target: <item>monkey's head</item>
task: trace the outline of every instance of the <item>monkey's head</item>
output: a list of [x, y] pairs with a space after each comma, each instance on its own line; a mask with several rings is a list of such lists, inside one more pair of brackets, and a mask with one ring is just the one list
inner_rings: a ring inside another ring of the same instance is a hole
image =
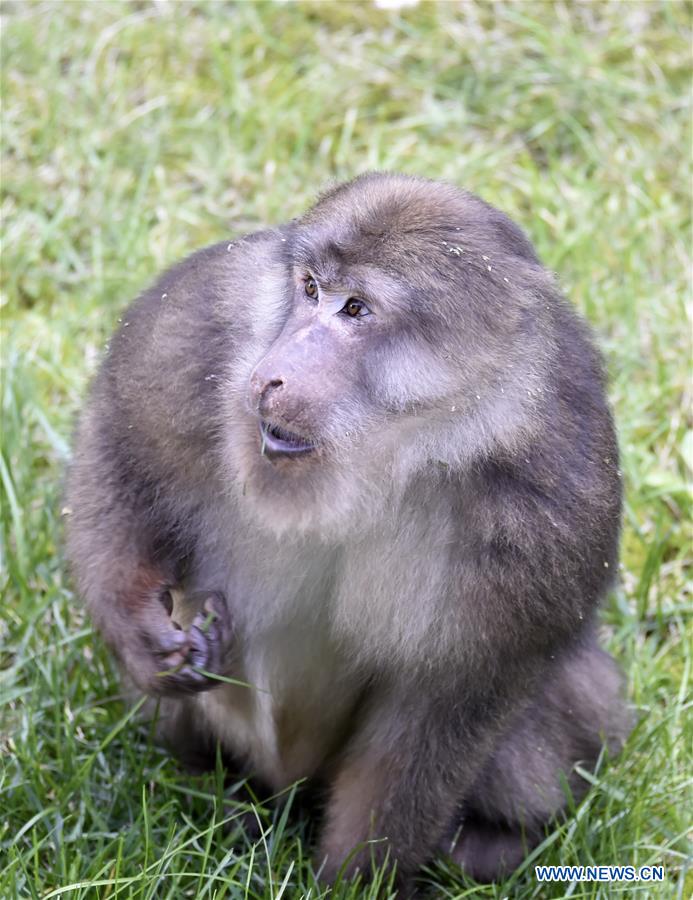
[[273, 236], [269, 270], [258, 275], [258, 295], [252, 299], [250, 329], [255, 337], [234, 373], [237, 406], [231, 449], [246, 502], [256, 509], [265, 523], [278, 530], [342, 528], [404, 489], [416, 473], [432, 466], [454, 471], [497, 446], [513, 446], [538, 426], [537, 399], [543, 388], [551, 345], [549, 301], [556, 292], [524, 235], [507, 217], [474, 196], [444, 184], [398, 175], [368, 174], [326, 193], [309, 212]]

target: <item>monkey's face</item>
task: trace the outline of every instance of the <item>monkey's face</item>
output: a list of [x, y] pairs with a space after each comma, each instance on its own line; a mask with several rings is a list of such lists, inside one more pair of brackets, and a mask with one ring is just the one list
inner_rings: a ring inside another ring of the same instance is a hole
[[[244, 424], [245, 442], [243, 457], [246, 495], [262, 507], [271, 504], [283, 527], [295, 525], [297, 515], [318, 526], [308, 510], [319, 509], [323, 526], [325, 509], [352, 509], [366, 471], [370, 472], [369, 457], [373, 435], [385, 434], [389, 415], [373, 388], [373, 370], [389, 324], [380, 301], [387, 281], [380, 272], [339, 265], [337, 258], [312, 247], [310, 254], [297, 253], [287, 266], [287, 286], [276, 334], [255, 364], [247, 380], [247, 419]], [[288, 514], [282, 499], [292, 506]]]
[[289, 313], [281, 332], [255, 367], [249, 379], [249, 406], [257, 417], [259, 450], [264, 459], [289, 477], [307, 466], [324, 465], [326, 456], [333, 456], [351, 443], [350, 438], [363, 428], [374, 408], [374, 399], [369, 389], [368, 362], [382, 332], [383, 323], [378, 321], [377, 301], [372, 295], [373, 281], [359, 280], [353, 272], [339, 272], [335, 265], [314, 260], [291, 265]]
[[[410, 474], [434, 461], [450, 464], [476, 451], [483, 443], [512, 431], [524, 415], [513, 390], [504, 395], [507, 372], [515, 382], [533, 341], [530, 335], [523, 346], [521, 295], [509, 288], [507, 243], [517, 236], [480, 231], [466, 196], [450, 189], [430, 200], [428, 184], [390, 184], [382, 197], [330, 196], [283, 233], [281, 279], [277, 275], [272, 298], [258, 301], [252, 333], [264, 335], [264, 342], [244, 371], [244, 413], [241, 432], [235, 434], [237, 470], [246, 496], [276, 530], [325, 529], [328, 516], [338, 525], [381, 504], [394, 489], [403, 489]], [[525, 263], [512, 253], [515, 275]], [[540, 354], [533, 354], [530, 366], [540, 367]]]
[[[401, 442], [396, 439], [397, 422], [415, 392], [404, 384], [398, 356], [404, 353], [413, 367], [423, 351], [405, 346], [406, 327], [397, 324], [398, 304], [403, 320], [407, 286], [360, 255], [356, 246], [347, 254], [322, 238], [320, 229], [295, 229], [285, 247], [287, 255], [281, 274], [263, 282], [262, 294], [250, 312], [255, 318], [249, 330], [258, 338], [245, 352], [236, 382], [234, 428], [226, 446], [235, 465], [235, 481], [242, 486], [242, 502], [275, 531], [328, 530], [328, 517], [337, 528], [374, 507], [391, 480], [385, 472]], [[435, 362], [433, 350], [418, 383], [430, 378]]]
[[426, 326], [406, 281], [384, 271], [366, 254], [360, 240], [349, 251], [321, 241], [318, 235], [301, 231], [293, 242], [281, 310], [276, 311], [275, 332], [247, 376], [240, 471], [245, 501], [274, 531], [317, 530], [326, 534], [380, 509], [399, 473], [395, 471], [432, 432], [436, 409], [456, 386], [456, 374], [446, 361], [441, 343], [424, 334]]

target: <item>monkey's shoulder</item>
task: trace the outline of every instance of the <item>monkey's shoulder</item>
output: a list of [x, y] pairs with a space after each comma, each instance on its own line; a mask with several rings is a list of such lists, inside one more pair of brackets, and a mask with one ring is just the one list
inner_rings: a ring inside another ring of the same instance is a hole
[[252, 332], [252, 303], [247, 302], [257, 291], [258, 271], [265, 271], [282, 239], [280, 231], [258, 231], [231, 242], [223, 241], [198, 250], [163, 272], [153, 284], [139, 295], [122, 314], [96, 381], [95, 392], [132, 407], [160, 402], [184, 406], [188, 399], [198, 399], [210, 394], [216, 381], [221, 380], [223, 367]]
[[252, 294], [253, 283], [258, 273], [280, 257], [285, 239], [280, 229], [267, 229], [244, 235], [231, 241], [225, 240], [199, 249], [165, 269], [129, 306], [121, 320], [127, 321], [132, 334], [140, 325], [145, 331], [159, 320], [171, 326], [176, 320], [185, 321], [201, 326], [223, 308], [226, 301], [232, 301], [235, 295], [245, 305]]

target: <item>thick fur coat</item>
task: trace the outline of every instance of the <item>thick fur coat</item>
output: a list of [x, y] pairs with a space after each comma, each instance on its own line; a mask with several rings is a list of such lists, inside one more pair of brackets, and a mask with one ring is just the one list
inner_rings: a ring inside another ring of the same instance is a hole
[[[353, 850], [348, 870], [367, 869], [370, 854], [395, 861], [403, 882], [437, 852], [449, 852], [479, 878], [492, 878], [513, 867], [565, 803], [564, 778], [578, 797], [585, 787], [573, 766], [594, 764], [604, 741], [616, 749], [629, 729], [615, 666], [594, 642], [594, 615], [616, 572], [621, 498], [617, 448], [599, 356], [586, 329], [515, 224], [476, 197], [445, 184], [397, 175], [371, 174], [331, 190], [303, 218], [200, 251], [168, 271], [125, 312], [81, 418], [69, 481], [68, 546], [76, 581], [96, 624], [139, 689], [161, 697], [171, 743], [221, 744], [225, 752], [275, 791], [304, 776], [324, 786], [327, 801], [316, 862], [329, 880]], [[215, 674], [249, 683], [258, 690], [215, 680]]]

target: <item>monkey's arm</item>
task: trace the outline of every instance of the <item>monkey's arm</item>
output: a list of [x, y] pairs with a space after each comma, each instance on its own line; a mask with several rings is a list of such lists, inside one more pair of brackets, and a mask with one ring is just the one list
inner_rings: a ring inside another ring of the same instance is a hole
[[137, 686], [147, 693], [156, 695], [205, 690], [219, 683], [202, 673], [223, 674], [225, 650], [232, 636], [227, 607], [222, 595], [212, 591], [186, 599], [199, 612], [186, 632], [171, 619], [172, 601], [170, 590], [180, 586], [186, 548], [172, 537], [175, 531], [170, 507], [160, 500], [172, 487], [146, 479], [135, 449], [119, 431], [120, 418], [103, 416], [104, 403], [96, 402], [81, 424], [77, 450], [69, 475], [66, 524], [68, 551], [79, 594], [85, 600], [94, 622]]
[[185, 633], [170, 618], [170, 588], [179, 587], [186, 557], [194, 556], [200, 516], [208, 492], [214, 494], [215, 454], [212, 446], [218, 418], [216, 389], [225, 357], [234, 353], [234, 342], [214, 313], [222, 285], [229, 292], [229, 266], [243, 264], [244, 250], [231, 255], [225, 244], [200, 251], [167, 272], [126, 310], [96, 379], [80, 423], [67, 487], [67, 549], [78, 592], [88, 605], [93, 620], [136, 684], [144, 691], [155, 694], [206, 689], [219, 683], [200, 674], [200, 669], [220, 674], [230, 627], [226, 602], [221, 596], [197, 597], [200, 615]]
[[213, 687], [219, 682], [203, 673], [223, 674], [225, 654], [231, 635], [227, 606], [222, 595], [212, 591], [197, 594], [187, 600], [199, 610], [189, 628], [184, 632], [171, 618], [172, 603], [170, 590], [176, 586], [176, 567], [173, 560], [151, 552], [151, 544], [132, 523], [125, 509], [116, 505], [90, 522], [83, 507], [68, 527], [74, 569], [79, 588], [103, 637], [115, 652], [136, 686], [151, 696], [205, 690]]

